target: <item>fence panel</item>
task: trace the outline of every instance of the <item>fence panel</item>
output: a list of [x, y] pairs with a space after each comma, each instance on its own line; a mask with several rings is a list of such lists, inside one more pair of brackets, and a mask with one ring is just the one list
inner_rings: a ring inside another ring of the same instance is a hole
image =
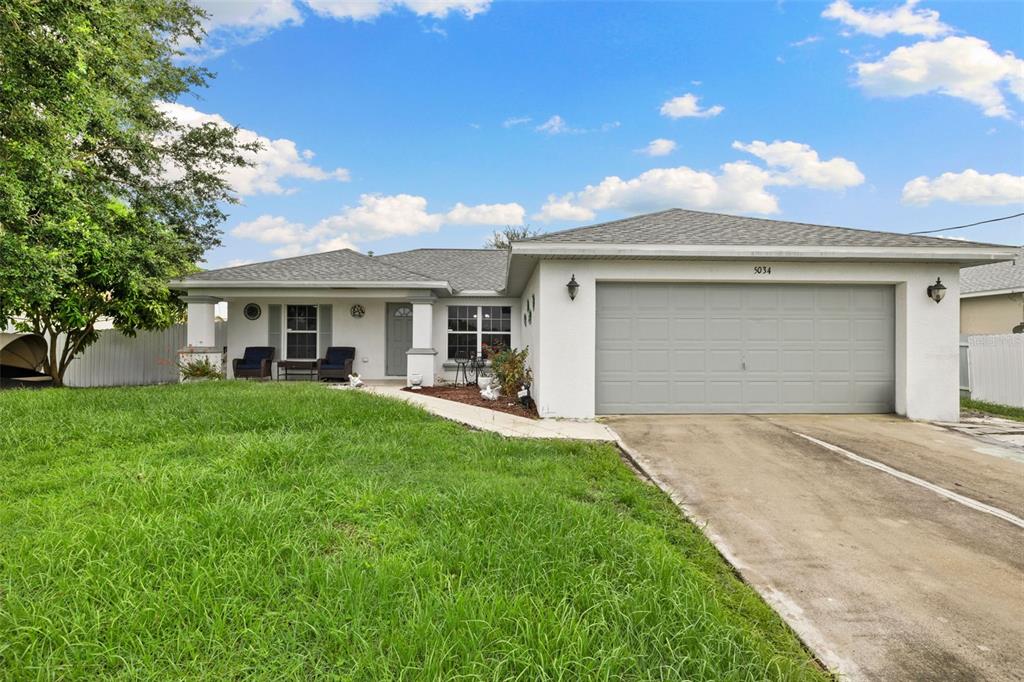
[[978, 335], [969, 337], [968, 360], [971, 397], [977, 400], [1024, 408], [1024, 334], [1004, 334], [1002, 335]]
[[959, 344], [959, 378], [961, 394], [969, 397], [970, 387], [969, 354], [969, 344], [967, 338], [962, 338]]
[[[187, 329], [186, 324], [178, 324], [164, 330], [149, 332], [140, 331], [134, 338], [124, 336], [121, 332], [114, 330], [100, 331], [100, 339], [70, 364], [65, 376], [65, 383], [70, 386], [87, 387], [169, 383], [178, 381], [177, 352], [186, 345]], [[226, 322], [218, 321], [215, 329], [217, 346], [226, 345]]]

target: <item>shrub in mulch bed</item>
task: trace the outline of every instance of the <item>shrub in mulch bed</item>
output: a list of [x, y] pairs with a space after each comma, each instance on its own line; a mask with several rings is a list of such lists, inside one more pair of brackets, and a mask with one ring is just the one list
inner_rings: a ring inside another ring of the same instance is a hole
[[[518, 416], [534, 419], [539, 418], [534, 404], [529, 408], [525, 408], [518, 400], [510, 399], [503, 396], [495, 400], [487, 400], [480, 395], [480, 388], [472, 385], [466, 386], [439, 385], [430, 387], [423, 387], [415, 392], [432, 397], [445, 399], [504, 412]], [[405, 388], [406, 391], [412, 391], [412, 388]]]

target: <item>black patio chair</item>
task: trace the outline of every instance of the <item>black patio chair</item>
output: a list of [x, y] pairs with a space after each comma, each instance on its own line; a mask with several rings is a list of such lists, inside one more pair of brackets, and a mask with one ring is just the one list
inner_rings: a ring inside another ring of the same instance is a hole
[[316, 364], [317, 380], [322, 381], [330, 380], [347, 382], [352, 371], [355, 355], [355, 347], [329, 347], [326, 351], [324, 358], [317, 360]]
[[275, 351], [275, 347], [246, 347], [242, 358], [234, 358], [232, 364], [234, 378], [261, 379], [271, 379], [271, 372]]

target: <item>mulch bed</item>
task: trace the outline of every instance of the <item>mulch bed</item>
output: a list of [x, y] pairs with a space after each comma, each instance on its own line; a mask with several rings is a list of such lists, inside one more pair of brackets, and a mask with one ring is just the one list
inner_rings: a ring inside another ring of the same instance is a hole
[[[442, 386], [424, 387], [414, 392], [429, 396], [486, 408], [528, 418], [535, 419], [539, 418], [534, 404], [528, 409], [523, 407], [518, 401], [513, 401], [503, 397], [493, 401], [481, 397], [479, 388], [475, 386], [458, 386], [444, 385]], [[412, 391], [412, 388], [405, 388], [404, 391]]]

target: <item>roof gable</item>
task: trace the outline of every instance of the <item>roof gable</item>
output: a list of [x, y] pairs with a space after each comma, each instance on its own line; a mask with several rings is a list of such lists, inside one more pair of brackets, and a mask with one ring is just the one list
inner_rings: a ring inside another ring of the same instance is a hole
[[376, 256], [375, 259], [403, 269], [417, 272], [432, 278], [448, 281], [455, 291], [499, 291], [505, 288], [509, 254], [508, 250], [484, 249], [440, 249], [424, 248]]

